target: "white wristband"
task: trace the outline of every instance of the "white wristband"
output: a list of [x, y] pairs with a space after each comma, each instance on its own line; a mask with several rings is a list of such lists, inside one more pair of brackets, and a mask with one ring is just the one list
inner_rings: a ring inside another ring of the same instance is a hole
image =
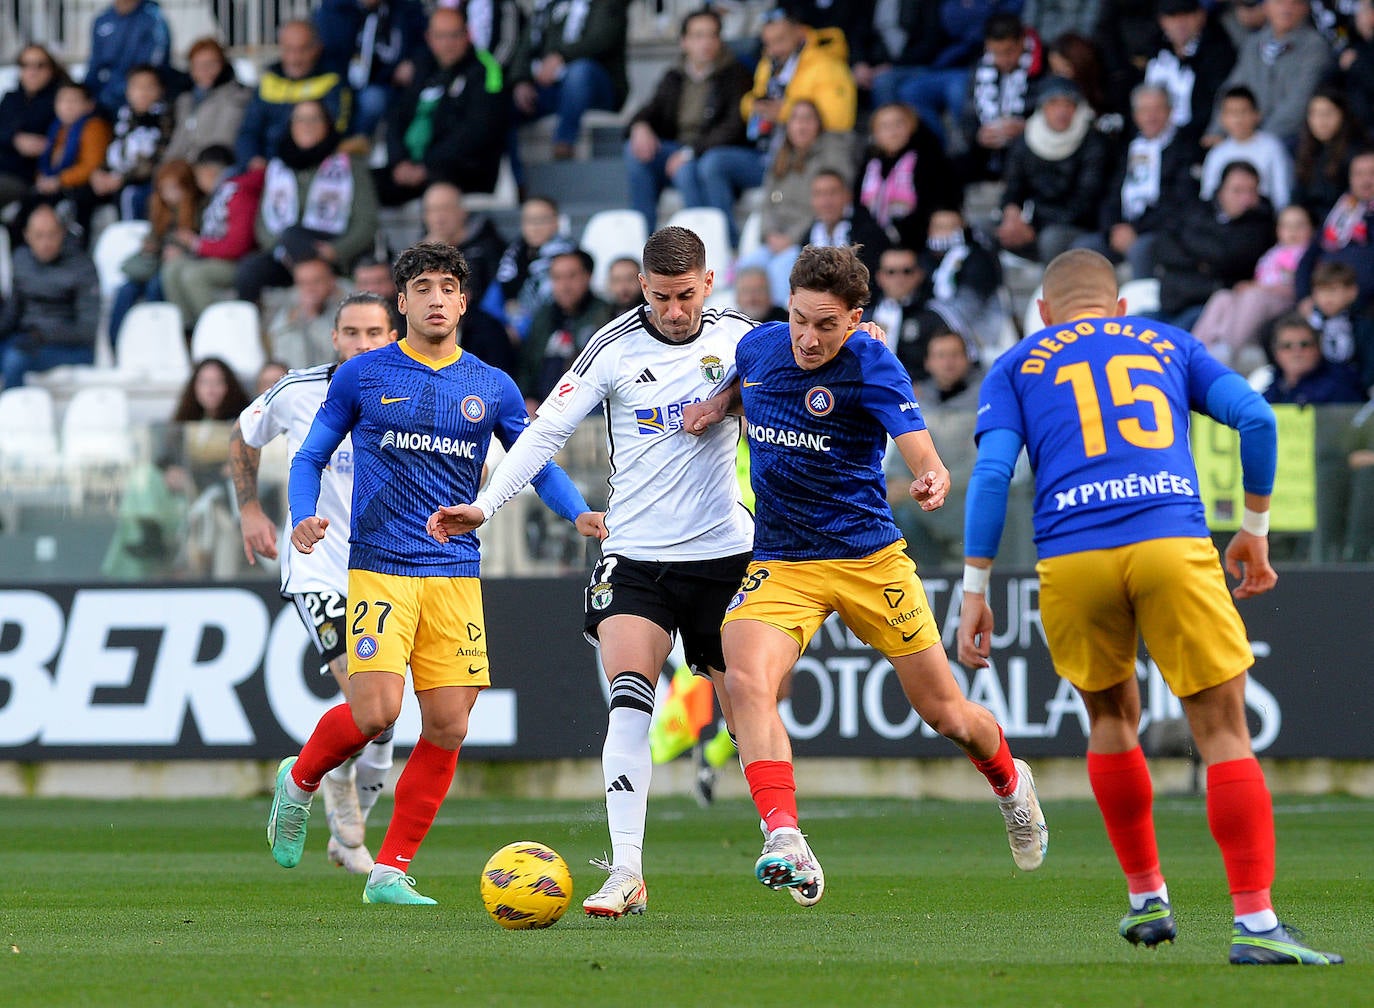
[[991, 569], [976, 566], [966, 563], [964, 567], [962, 587], [965, 594], [973, 593], [985, 595], [989, 586]]
[[1269, 512], [1257, 512], [1246, 508], [1243, 512], [1241, 523], [1241, 529], [1253, 535], [1262, 537], [1267, 536], [1270, 526], [1270, 517]]

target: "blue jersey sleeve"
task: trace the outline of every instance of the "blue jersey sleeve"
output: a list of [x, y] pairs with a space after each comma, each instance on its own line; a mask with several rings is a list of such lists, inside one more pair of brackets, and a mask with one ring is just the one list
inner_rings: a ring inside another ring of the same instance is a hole
[[321, 483], [321, 473], [344, 438], [353, 427], [358, 415], [357, 369], [349, 367], [348, 362], [337, 369], [330, 383], [329, 391], [306, 437], [291, 462], [288, 484], [288, 498], [293, 527], [306, 518], [315, 515]]
[[1004, 526], [1009, 486], [1023, 442], [1019, 434], [1007, 428], [995, 428], [980, 439], [977, 458], [971, 474], [966, 496], [965, 527], [965, 556], [991, 559], [996, 556]]
[[[582, 494], [563, 470], [550, 460], [530, 481], [537, 494], [549, 508], [570, 522], [575, 522], [577, 517], [589, 509]], [[514, 382], [504, 374], [500, 412], [494, 433], [508, 451], [528, 425], [529, 421], [524, 400]]]
[[866, 410], [879, 421], [890, 436], [895, 437], [915, 431], [925, 430], [927, 426], [916, 401], [910, 377], [895, 355], [882, 344], [863, 333], [858, 333], [850, 338], [850, 344], [859, 357], [863, 376], [861, 403]]
[[1205, 407], [1207, 414], [1239, 432], [1243, 487], [1246, 492], [1267, 496], [1272, 493], [1277, 463], [1277, 438], [1275, 414], [1269, 404], [1238, 374], [1228, 371], [1210, 384], [1205, 397]]

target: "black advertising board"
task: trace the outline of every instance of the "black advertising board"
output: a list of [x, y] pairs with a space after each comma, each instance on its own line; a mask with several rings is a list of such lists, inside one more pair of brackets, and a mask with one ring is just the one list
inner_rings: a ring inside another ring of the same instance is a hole
[[[0, 760], [274, 758], [297, 750], [321, 713], [338, 700], [331, 678], [322, 675], [298, 618], [269, 585], [255, 584], [124, 586], [0, 585]], [[1273, 757], [1374, 758], [1367, 666], [1374, 651], [1374, 570], [1347, 567], [1285, 571], [1275, 592], [1240, 604], [1257, 658], [1246, 695], [1256, 752]], [[494, 685], [477, 702], [463, 759], [519, 760], [599, 756], [605, 723], [605, 691], [593, 651], [581, 637], [581, 578], [490, 580], [483, 589]], [[792, 696], [782, 710], [798, 756], [951, 756], [950, 744], [930, 733], [905, 703], [889, 663], [856, 640], [832, 616], [794, 670]], [[1087, 722], [1073, 691], [1053, 675], [1039, 622], [1037, 581], [1030, 575], [995, 576], [990, 595], [997, 617], [993, 668], [973, 673], [954, 667], [968, 694], [994, 711], [1020, 754], [1081, 755]], [[1180, 709], [1144, 652], [1139, 660], [1145, 723], [1178, 716]], [[958, 597], [951, 578], [935, 573], [924, 580], [951, 654]], [[411, 698], [397, 726], [397, 742], [406, 747], [418, 736], [418, 713]]]

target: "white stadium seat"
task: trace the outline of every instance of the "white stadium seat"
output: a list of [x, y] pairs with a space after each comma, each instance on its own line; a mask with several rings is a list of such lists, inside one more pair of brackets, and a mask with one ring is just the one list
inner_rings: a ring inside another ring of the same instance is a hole
[[592, 256], [595, 264], [592, 282], [593, 291], [605, 292], [610, 263], [626, 255], [639, 262], [647, 236], [647, 226], [643, 216], [638, 211], [627, 209], [609, 209], [594, 213], [586, 222], [579, 245]]
[[26, 385], [0, 391], [0, 474], [0, 483], [18, 471], [55, 469], [58, 452], [53, 399], [48, 390], [39, 386]]
[[257, 373], [266, 359], [261, 337], [261, 321], [258, 308], [249, 301], [230, 300], [214, 304], [202, 312], [196, 323], [192, 337], [191, 356], [193, 363], [209, 357], [220, 357], [251, 388], [255, 382]]
[[101, 296], [106, 299], [112, 298], [117, 290], [127, 279], [122, 269], [124, 262], [140, 248], [150, 226], [148, 220], [115, 221], [101, 230], [95, 244], [92, 254], [100, 281]]
[[142, 302], [132, 306], [122, 322], [116, 345], [116, 368], [123, 380], [149, 379], [159, 383], [181, 385], [191, 375], [191, 365], [185, 339], [182, 312], [176, 304], [169, 302]]

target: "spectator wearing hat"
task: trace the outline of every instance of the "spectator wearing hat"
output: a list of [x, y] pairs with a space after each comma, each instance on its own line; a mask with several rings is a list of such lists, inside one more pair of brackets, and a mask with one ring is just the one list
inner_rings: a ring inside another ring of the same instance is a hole
[[[1289, 148], [1296, 144], [1308, 100], [1333, 65], [1331, 47], [1310, 23], [1308, 0], [1264, 0], [1265, 26], [1250, 36], [1240, 50], [1237, 63], [1222, 88], [1222, 92], [1236, 85], [1246, 86], [1253, 93], [1262, 116], [1261, 129], [1278, 137]], [[1218, 142], [1223, 131], [1218, 109], [1208, 129], [1204, 147]]]
[[1003, 250], [1046, 263], [1098, 225], [1098, 210], [1107, 182], [1108, 151], [1104, 137], [1092, 128], [1094, 114], [1073, 82], [1061, 77], [1049, 77], [1038, 88], [1037, 108], [1008, 154], [1002, 218], [996, 233]]
[[1116, 263], [1127, 261], [1135, 278], [1153, 275], [1153, 243], [1167, 216], [1195, 200], [1199, 189], [1193, 172], [1201, 157], [1201, 150], [1172, 123], [1170, 91], [1161, 85], [1143, 83], [1131, 95], [1132, 117], [1137, 130], [1109, 187], [1103, 211], [1104, 230], [1080, 239], [1076, 244], [1100, 252]]

